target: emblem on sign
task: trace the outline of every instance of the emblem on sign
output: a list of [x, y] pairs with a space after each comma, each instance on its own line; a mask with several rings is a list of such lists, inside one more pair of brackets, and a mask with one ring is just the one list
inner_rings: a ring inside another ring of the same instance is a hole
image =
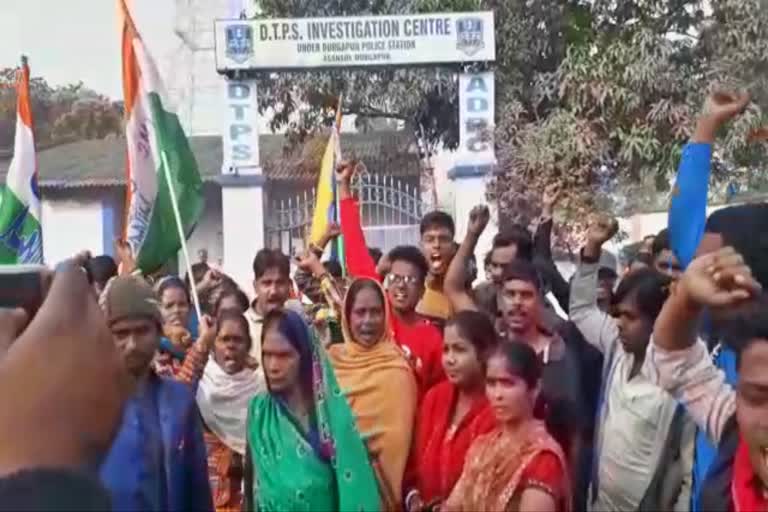
[[457, 49], [463, 52], [468, 56], [472, 56], [477, 53], [485, 47], [483, 36], [483, 20], [480, 18], [462, 18], [457, 21]]
[[253, 54], [253, 31], [251, 26], [246, 24], [235, 24], [226, 27], [226, 56], [239, 64], [245, 63]]

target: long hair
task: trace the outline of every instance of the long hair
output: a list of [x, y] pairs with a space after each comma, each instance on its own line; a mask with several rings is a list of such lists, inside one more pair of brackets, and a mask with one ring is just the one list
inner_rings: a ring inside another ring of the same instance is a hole
[[464, 310], [457, 313], [447, 321], [446, 328], [453, 325], [458, 331], [459, 335], [469, 341], [474, 347], [478, 357], [484, 367], [487, 356], [497, 347], [498, 339], [495, 327], [489, 316], [482, 312], [468, 310]]

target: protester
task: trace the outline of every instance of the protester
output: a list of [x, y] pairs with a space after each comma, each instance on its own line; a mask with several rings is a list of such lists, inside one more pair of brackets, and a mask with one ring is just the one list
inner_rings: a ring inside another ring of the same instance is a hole
[[585, 246], [571, 288], [570, 316], [588, 341], [604, 354], [603, 385], [598, 424], [597, 447], [589, 508], [596, 511], [611, 510], [687, 510], [689, 505], [694, 427], [672, 396], [650, 383], [640, 372], [655, 319], [669, 293], [670, 279], [652, 269], [639, 270], [629, 274], [619, 285], [613, 300], [614, 320], [598, 308], [597, 274], [602, 245], [615, 235], [618, 226], [613, 219], [598, 217], [590, 222]]
[[605, 267], [599, 267], [597, 274], [597, 307], [603, 312], [609, 312], [609, 309], [612, 302], [613, 294], [618, 276], [615, 270]]
[[654, 268], [658, 271], [674, 280], [679, 278], [682, 272], [683, 268], [680, 262], [675, 255], [670, 244], [668, 229], [664, 229], [657, 234], [654, 238], [652, 246], [652, 259]]
[[276, 309], [267, 314], [263, 323], [262, 358], [269, 392], [257, 395], [251, 403], [248, 412], [246, 500], [246, 511], [267, 510], [297, 510], [316, 511], [349, 510], [373, 511], [380, 510], [381, 500], [374, 471], [369, 461], [365, 445], [355, 425], [355, 420], [322, 348], [300, 316], [293, 312]]
[[442, 323], [449, 318], [453, 311], [451, 303], [444, 293], [443, 288], [444, 277], [455, 251], [454, 247], [455, 225], [453, 218], [447, 213], [439, 211], [433, 211], [423, 217], [420, 224], [421, 248], [429, 266], [429, 273], [426, 283], [424, 294], [417, 308], [418, 313]]
[[[82, 254], [58, 266], [55, 273], [43, 275], [43, 280], [51, 283], [35, 316], [22, 309], [0, 309], [0, 408], [7, 413], [0, 416], [0, 438], [7, 440], [0, 447], [0, 507], [9, 510], [87, 510], [100, 511], [109, 506], [109, 499], [104, 489], [84, 468], [98, 467], [108, 451], [121, 420], [125, 400], [132, 394], [137, 382], [126, 370], [83, 268], [88, 266], [89, 255]], [[57, 364], [40, 364], [41, 353], [51, 358]]]
[[[768, 285], [768, 272], [766, 265], [766, 244], [761, 234], [765, 233], [768, 222], [768, 205], [745, 205], [726, 208], [706, 217], [713, 148], [716, 136], [724, 125], [741, 114], [749, 104], [750, 96], [747, 92], [734, 92], [716, 91], [707, 98], [690, 141], [683, 149], [669, 213], [670, 242], [673, 250], [683, 267], [687, 266], [696, 254], [706, 254], [730, 244], [742, 254], [760, 282]], [[737, 380], [736, 357], [732, 350], [722, 344], [724, 333], [717, 319], [717, 315], [704, 314], [700, 333], [708, 343], [715, 365], [724, 371], [728, 382], [734, 386]], [[693, 481], [694, 489], [692, 509], [699, 510], [698, 499], [710, 465], [716, 454], [716, 447], [709, 442], [706, 432], [699, 430], [697, 434]]]
[[[429, 277], [430, 267], [420, 250], [413, 246], [398, 246], [387, 254], [388, 273], [384, 279], [387, 295], [387, 300], [393, 314], [391, 318], [391, 327], [395, 342], [416, 359], [416, 372], [422, 393], [426, 391], [445, 378], [442, 365], [442, 336], [438, 328], [425, 317], [417, 313], [417, 307], [426, 292], [426, 284]], [[339, 167], [341, 226], [345, 242], [345, 254], [348, 271], [352, 276], [360, 278], [381, 279], [375, 263], [367, 249], [361, 223], [358, 204], [352, 195], [350, 181], [355, 167], [345, 163]]]
[[[720, 510], [753, 511], [768, 509], [765, 490], [768, 486], [765, 457], [766, 449], [765, 435], [766, 413], [764, 394], [768, 384], [765, 371], [768, 342], [768, 300], [765, 295], [759, 296], [761, 288], [741, 256], [730, 247], [697, 258], [689, 265], [674, 292], [661, 311], [654, 327], [654, 343], [647, 356], [643, 370], [651, 381], [663, 387], [684, 405], [699, 426], [719, 448], [717, 456], [702, 486], [698, 504], [701, 510]], [[730, 316], [728, 339], [739, 355], [738, 362], [739, 382], [735, 390], [725, 382], [725, 374], [715, 367], [704, 342], [696, 339], [697, 324], [705, 308], [712, 308]]]
[[261, 352], [260, 342], [262, 338], [261, 333], [264, 316], [271, 311], [283, 307], [288, 299], [290, 291], [290, 260], [278, 250], [262, 249], [256, 255], [253, 262], [254, 286], [256, 297], [246, 314], [249, 324], [252, 343], [250, 354], [260, 364]]
[[101, 295], [108, 281], [118, 274], [118, 270], [117, 265], [112, 257], [108, 255], [102, 255], [91, 258], [88, 262], [88, 270], [93, 281], [92, 285], [97, 296]]
[[212, 490], [214, 506], [218, 512], [239, 512], [243, 503], [242, 492], [246, 443], [246, 424], [248, 405], [252, 398], [266, 389], [260, 375], [246, 365], [251, 344], [248, 322], [239, 309], [222, 309], [216, 321], [216, 338], [213, 347], [213, 358], [208, 360], [198, 385], [196, 397], [205, 429], [204, 435], [208, 456], [208, 472]]
[[215, 317], [218, 317], [219, 313], [224, 310], [237, 310], [244, 314], [245, 314], [250, 306], [249, 300], [246, 294], [238, 288], [236, 288], [229, 290], [225, 290], [218, 296], [213, 309], [213, 313]]
[[384, 290], [377, 281], [363, 278], [354, 281], [347, 292], [344, 302], [342, 321], [344, 343], [331, 345], [328, 351], [339, 384], [344, 391], [355, 414], [360, 432], [367, 437], [368, 447], [376, 466], [385, 510], [399, 509], [402, 501], [402, 483], [407, 460], [411, 445], [418, 394], [417, 383], [410, 365], [402, 352], [392, 340], [387, 329], [390, 321]]
[[542, 373], [541, 362], [533, 349], [522, 343], [501, 345], [488, 361], [486, 373], [486, 392], [497, 421], [497, 427], [492, 431], [476, 439], [469, 449], [461, 476], [441, 511], [478, 511], [483, 510], [528, 512], [571, 511], [568, 470], [564, 453], [558, 443], [548, 432], [544, 422], [534, 417], [534, 406], [538, 399]]
[[104, 313], [118, 349], [122, 353], [125, 366], [138, 382], [136, 392], [126, 404], [121, 427], [100, 470], [101, 478], [111, 495], [113, 510], [172, 510], [176, 511], [197, 510], [212, 510], [211, 493], [207, 476], [206, 452], [197, 407], [191, 390], [183, 384], [160, 378], [152, 371], [150, 363], [159, 344], [162, 320], [155, 295], [150, 287], [138, 278], [128, 276], [114, 278], [107, 287], [103, 301]]
[[449, 379], [431, 388], [420, 405], [413, 457], [415, 467], [411, 491], [407, 493], [405, 504], [409, 512], [436, 509], [448, 496], [461, 475], [467, 450], [473, 441], [480, 435], [490, 432], [496, 424], [486, 396], [484, 383], [486, 359], [496, 347], [497, 339], [493, 323], [485, 314], [472, 311], [462, 311], [455, 314], [446, 324], [442, 363]]

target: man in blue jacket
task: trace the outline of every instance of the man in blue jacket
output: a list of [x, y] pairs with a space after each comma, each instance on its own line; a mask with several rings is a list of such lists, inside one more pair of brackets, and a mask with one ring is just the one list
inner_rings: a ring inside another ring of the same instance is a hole
[[108, 287], [102, 306], [105, 311], [108, 325], [126, 366], [137, 382], [136, 392], [126, 404], [120, 429], [100, 470], [100, 478], [111, 494], [113, 511], [213, 511], [213, 506], [207, 471], [207, 458], [198, 409], [191, 389], [180, 383], [158, 377], [149, 367], [161, 336], [161, 319], [156, 298], [151, 288], [137, 277], [116, 277]]
[[[764, 286], [768, 285], [768, 271], [765, 256], [768, 245], [768, 205], [762, 204], [743, 205], [726, 208], [713, 213], [708, 219], [706, 213], [709, 181], [712, 163], [712, 147], [719, 129], [730, 120], [738, 116], [748, 105], [751, 97], [746, 93], [737, 94], [720, 92], [712, 95], [697, 122], [695, 132], [683, 151], [669, 213], [669, 236], [673, 251], [684, 268], [691, 262], [694, 256], [715, 251], [727, 245], [733, 246], [743, 256], [756, 278]], [[706, 323], [700, 327], [700, 335], [708, 341], [713, 361], [725, 374], [728, 383], [735, 386], [738, 379], [736, 368], [736, 356], [719, 333], [717, 320], [706, 314]], [[700, 495], [703, 483], [717, 452], [717, 447], [712, 445], [704, 431], [697, 434], [694, 465], [692, 510], [698, 512]]]

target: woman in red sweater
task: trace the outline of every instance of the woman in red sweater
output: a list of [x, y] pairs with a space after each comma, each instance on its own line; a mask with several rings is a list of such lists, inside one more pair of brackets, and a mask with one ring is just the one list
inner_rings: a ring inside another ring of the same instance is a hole
[[446, 325], [442, 360], [447, 379], [434, 387], [426, 394], [419, 411], [416, 440], [412, 460], [411, 484], [405, 503], [408, 512], [431, 510], [445, 500], [461, 475], [467, 450], [477, 437], [492, 430], [495, 425], [495, 419], [485, 394], [484, 377], [484, 360], [497, 344], [496, 333], [492, 322], [485, 314], [473, 311], [461, 311], [453, 316]]

